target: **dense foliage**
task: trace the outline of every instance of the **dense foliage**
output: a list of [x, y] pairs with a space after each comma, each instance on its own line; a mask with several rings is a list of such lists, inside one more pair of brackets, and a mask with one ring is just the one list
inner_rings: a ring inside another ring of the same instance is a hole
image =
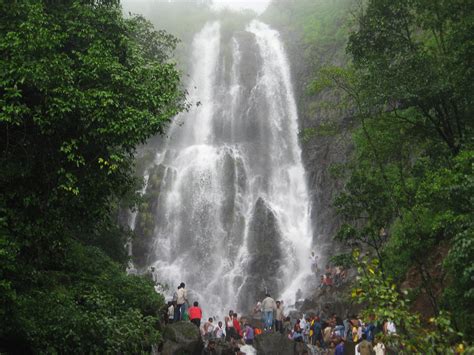
[[175, 65], [168, 60], [177, 40], [163, 31], [156, 32], [142, 17], [123, 19], [118, 1], [77, 1], [64, 2], [50, 1], [0, 2], [0, 177], [0, 316], [2, 320], [0, 331], [0, 351], [45, 352], [140, 352], [158, 341], [157, 314], [163, 301], [147, 280], [125, 275], [126, 254], [123, 247], [128, 236], [117, 224], [116, 213], [118, 202], [133, 194], [138, 184], [133, 174], [133, 155], [136, 147], [152, 135], [162, 132], [172, 116], [184, 108], [183, 94]]
[[[474, 290], [472, 280], [474, 276], [474, 221], [473, 217], [474, 179], [474, 138], [472, 64], [474, 56], [474, 7], [471, 1], [456, 0], [444, 1], [397, 1], [371, 0], [358, 16], [358, 27], [350, 36], [347, 51], [353, 62], [345, 69], [334, 67], [322, 70], [320, 83], [332, 83], [344, 94], [358, 127], [354, 135], [355, 149], [352, 162], [338, 172], [347, 178], [345, 188], [336, 201], [336, 205], [345, 223], [337, 237], [348, 245], [368, 248], [380, 259], [380, 269], [384, 277], [402, 281], [410, 269], [415, 270], [420, 279], [418, 291], [428, 297], [434, 316], [445, 310], [452, 312], [452, 324], [472, 339], [473, 329]], [[438, 261], [431, 258], [431, 254], [438, 255]]]
[[457, 332], [450, 317], [442, 312], [438, 316], [429, 319], [429, 327], [424, 326], [423, 322], [418, 314], [412, 311], [409, 304], [397, 290], [397, 286], [391, 279], [384, 276], [380, 268], [379, 260], [363, 255], [357, 249], [352, 253], [353, 262], [358, 270], [359, 276], [352, 291], [352, 297], [355, 302], [367, 306], [361, 315], [367, 322], [388, 320], [396, 324], [397, 329], [395, 334], [382, 334], [377, 335], [389, 349], [397, 349], [397, 353], [404, 354], [422, 353], [427, 354], [453, 354], [465, 352], [471, 353], [474, 349], [462, 341], [462, 333]]

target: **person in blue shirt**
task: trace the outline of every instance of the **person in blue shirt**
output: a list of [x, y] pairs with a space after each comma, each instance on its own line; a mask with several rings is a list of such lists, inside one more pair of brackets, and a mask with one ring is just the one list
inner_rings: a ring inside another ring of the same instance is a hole
[[368, 323], [365, 328], [365, 332], [367, 339], [367, 341], [371, 342], [374, 340], [375, 334], [375, 325], [372, 323]]
[[343, 338], [338, 337], [337, 342], [338, 340], [338, 343], [335, 349], [335, 355], [344, 355], [344, 342]]

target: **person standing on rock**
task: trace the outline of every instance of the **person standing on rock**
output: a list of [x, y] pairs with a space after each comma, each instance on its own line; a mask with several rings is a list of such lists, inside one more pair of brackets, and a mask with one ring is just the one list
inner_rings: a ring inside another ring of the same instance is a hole
[[235, 313], [233, 314], [233, 318], [234, 338], [236, 340], [238, 340], [242, 339], [243, 332], [242, 331], [239, 319], [238, 320], [238, 315], [239, 314]]
[[375, 344], [374, 349], [375, 355], [386, 355], [386, 349], [384, 344], [382, 343], [380, 334], [375, 337]]
[[299, 326], [300, 325], [302, 331], [303, 341], [305, 343], [307, 343], [307, 338], [309, 334], [309, 327], [307, 327], [307, 322], [304, 316], [303, 314], [303, 316], [300, 320]]
[[374, 354], [374, 350], [372, 345], [368, 340], [367, 342], [367, 338], [366, 334], [362, 334], [362, 341], [357, 345], [359, 354], [362, 355], [372, 355]]
[[188, 313], [189, 311], [189, 317], [191, 322], [197, 326], [199, 329], [200, 325], [202, 316], [202, 311], [197, 301], [196, 300], [193, 304], [193, 306], [189, 308]]
[[228, 314], [229, 315], [225, 317], [225, 326], [226, 324], [225, 333], [225, 337], [226, 341], [230, 341], [233, 337], [233, 335], [235, 331], [233, 323], [233, 314], [234, 314], [233, 310], [230, 310]]
[[319, 346], [325, 348], [325, 344], [323, 338], [322, 329], [322, 325], [320, 321], [320, 317], [316, 316], [313, 323], [312, 327], [313, 333], [313, 340], [312, 338], [313, 344], [311, 345], [315, 345], [319, 344]]
[[185, 304], [188, 302], [187, 297], [187, 291], [185, 288], [185, 284], [182, 282], [178, 287], [178, 289], [176, 293], [176, 300], [175, 317], [175, 321], [183, 320], [183, 318], [185, 310]]
[[265, 298], [262, 302], [262, 309], [264, 314], [265, 320], [265, 330], [271, 331], [273, 324], [273, 313], [275, 309], [276, 311], [276, 304], [274, 299], [269, 296], [271, 295], [267, 293]]
[[283, 321], [284, 317], [283, 310], [283, 306], [282, 306], [280, 301], [277, 301], [276, 304], [275, 324], [275, 331], [278, 332], [283, 333]]
[[312, 251], [310, 257], [309, 257], [311, 265], [311, 271], [316, 274], [317, 272], [317, 261], [318, 257], [315, 255], [314, 251]]

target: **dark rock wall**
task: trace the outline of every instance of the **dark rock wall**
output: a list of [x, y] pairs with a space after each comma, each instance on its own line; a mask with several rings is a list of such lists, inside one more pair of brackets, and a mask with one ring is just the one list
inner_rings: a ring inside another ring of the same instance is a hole
[[156, 217], [158, 213], [158, 204], [161, 186], [166, 169], [162, 164], [154, 167], [149, 171], [149, 180], [141, 204], [139, 205], [135, 228], [135, 237], [133, 241], [133, 260], [136, 265], [141, 268], [147, 265], [150, 254], [155, 224]]
[[248, 239], [249, 261], [246, 267], [246, 279], [240, 291], [241, 294], [247, 297], [239, 297], [239, 309], [250, 310], [255, 304], [259, 300], [263, 299], [266, 293], [276, 294], [279, 289], [279, 276], [280, 260], [282, 256], [282, 252], [279, 246], [279, 242], [281, 238], [277, 220], [274, 214], [262, 198], [259, 198], [256, 203], [250, 225]]

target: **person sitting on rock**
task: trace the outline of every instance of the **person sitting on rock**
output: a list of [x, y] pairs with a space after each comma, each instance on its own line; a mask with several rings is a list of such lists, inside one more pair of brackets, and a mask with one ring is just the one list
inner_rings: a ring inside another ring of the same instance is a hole
[[253, 345], [254, 335], [254, 329], [247, 323], [245, 324], [244, 333], [244, 339], [246, 344], [249, 345]]
[[188, 313], [189, 311], [189, 317], [191, 322], [197, 326], [199, 329], [200, 325], [202, 316], [202, 311], [197, 301], [196, 300], [193, 304], [193, 306], [189, 308]]
[[330, 265], [328, 264], [326, 264], [325, 272], [324, 272], [325, 274], [330, 276], [332, 272], [332, 269]]
[[325, 286], [325, 287], [330, 288], [332, 287], [333, 283], [333, 281], [330, 275], [326, 274], [323, 277], [323, 282]]
[[325, 283], [325, 275], [321, 275], [320, 278], [320, 282], [319, 287], [322, 291], [323, 290], [326, 288]]
[[294, 341], [299, 342], [303, 342], [303, 333], [302, 335], [303, 330], [302, 330], [300, 325], [301, 321], [299, 318], [296, 322], [296, 323], [293, 330], [293, 335], [292, 337]]
[[206, 321], [203, 327], [203, 335], [205, 339], [209, 339], [213, 337], [214, 335], [214, 329], [213, 318], [209, 318], [207, 322]]
[[168, 301], [167, 314], [168, 323], [172, 323], [174, 319], [174, 312], [175, 308], [174, 303], [175, 303], [174, 301], [170, 301], [169, 303]]
[[218, 339], [224, 338], [225, 337], [225, 333], [222, 321], [219, 321], [217, 326], [214, 330], [214, 337]]

